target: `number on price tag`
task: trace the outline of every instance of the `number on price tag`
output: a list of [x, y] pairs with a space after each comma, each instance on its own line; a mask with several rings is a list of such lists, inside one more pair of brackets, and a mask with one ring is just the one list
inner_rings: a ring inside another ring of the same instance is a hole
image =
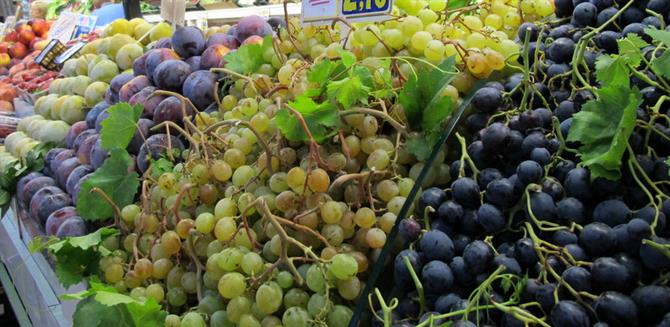
[[391, 0], [343, 0], [342, 5], [342, 14], [345, 16], [374, 15], [377, 15], [385, 13], [390, 12], [391, 8]]

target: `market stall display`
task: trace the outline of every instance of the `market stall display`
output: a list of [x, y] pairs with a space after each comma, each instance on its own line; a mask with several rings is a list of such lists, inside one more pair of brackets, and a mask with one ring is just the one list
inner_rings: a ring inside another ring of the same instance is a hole
[[0, 169], [11, 169], [12, 177], [1, 186], [15, 195], [16, 209], [45, 236], [32, 239], [31, 248], [54, 259], [54, 270], [64, 288], [85, 281], [89, 289], [64, 298], [79, 301], [71, 320], [75, 326], [106, 326], [122, 323], [134, 326], [422, 326], [594, 326], [670, 325], [670, 228], [665, 221], [670, 213], [670, 138], [668, 60], [670, 7], [663, 1], [486, 0], [477, 2], [396, 0], [391, 20], [375, 23], [350, 23], [345, 20], [326, 26], [302, 25], [298, 17], [245, 16], [234, 24], [202, 30], [193, 26], [152, 25], [140, 19], [115, 21], [62, 67], [61, 75], [35, 103], [35, 116], [22, 119], [0, 153]]

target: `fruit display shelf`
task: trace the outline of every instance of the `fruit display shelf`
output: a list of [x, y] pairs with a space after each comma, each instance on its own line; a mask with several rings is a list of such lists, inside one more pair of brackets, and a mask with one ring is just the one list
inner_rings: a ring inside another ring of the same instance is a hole
[[13, 309], [21, 326], [72, 326], [72, 318], [77, 302], [60, 300], [61, 295], [78, 292], [86, 289], [86, 285], [83, 283], [64, 289], [60, 283], [50, 263], [50, 259], [42, 253], [31, 253], [28, 249], [28, 245], [32, 239], [43, 235], [36, 222], [28, 218], [25, 212], [16, 205], [16, 201], [12, 201], [12, 204], [0, 221], [0, 258], [3, 263], [0, 267], [0, 279], [9, 297]]
[[[200, 11], [187, 11], [185, 14], [186, 25], [199, 26], [217, 25], [236, 22], [243, 17], [254, 15], [265, 16], [263, 17], [284, 16], [284, 5], [267, 5], [265, 6], [258, 6], [235, 8], [220, 9]], [[301, 4], [289, 3], [287, 6], [288, 15], [293, 16], [300, 15], [301, 11]], [[162, 21], [162, 18], [158, 15], [145, 15], [144, 19], [151, 23], [156, 23]]]

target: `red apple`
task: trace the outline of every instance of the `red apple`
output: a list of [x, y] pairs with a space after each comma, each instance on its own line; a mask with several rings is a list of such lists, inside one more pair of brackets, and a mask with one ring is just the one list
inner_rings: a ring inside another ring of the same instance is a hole
[[8, 53], [9, 44], [6, 42], [1, 42], [0, 45], [0, 53]]
[[30, 45], [33, 40], [34, 40], [36, 36], [32, 29], [22, 29], [19, 33], [19, 41], [26, 45]]
[[12, 58], [17, 59], [21, 59], [25, 57], [28, 53], [28, 51], [27, 46], [22, 43], [18, 42], [17, 43], [13, 43], [9, 48], [9, 54]]
[[34, 19], [29, 22], [29, 24], [32, 28], [33, 31], [37, 36], [44, 37], [48, 34], [49, 30], [49, 25], [47, 21], [43, 19]]
[[11, 31], [7, 33], [4, 38], [4, 41], [9, 42], [17, 42], [18, 40], [18, 33], [14, 31]]

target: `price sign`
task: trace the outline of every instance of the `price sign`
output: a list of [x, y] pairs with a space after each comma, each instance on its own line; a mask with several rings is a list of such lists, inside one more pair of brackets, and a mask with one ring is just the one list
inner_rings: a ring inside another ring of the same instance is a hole
[[307, 23], [324, 24], [329, 24], [332, 19], [338, 16], [338, 10], [340, 2], [339, 0], [302, 0], [302, 21]]
[[49, 34], [49, 39], [57, 39], [63, 43], [67, 43], [73, 36], [76, 28], [79, 26], [86, 27], [90, 29], [94, 27], [97, 20], [97, 16], [92, 16], [84, 15], [68, 12], [62, 12], [60, 15], [58, 20], [52, 24]]
[[391, 12], [392, 8], [391, 0], [342, 0], [342, 6], [341, 10], [342, 16], [347, 17], [376, 16], [389, 14]]

